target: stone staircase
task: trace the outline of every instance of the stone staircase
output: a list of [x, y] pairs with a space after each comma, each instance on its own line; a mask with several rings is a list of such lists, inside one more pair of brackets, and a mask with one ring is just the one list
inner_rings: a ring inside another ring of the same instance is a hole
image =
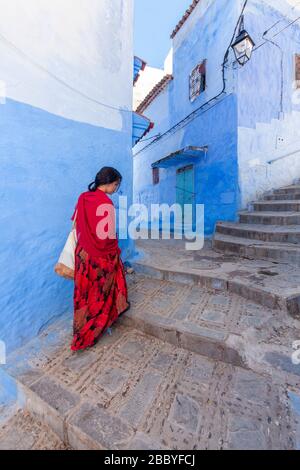
[[70, 350], [72, 335], [72, 315], [65, 316], [43, 329], [39, 336], [8, 356], [4, 371], [16, 384], [24, 409], [18, 412], [4, 428], [0, 426], [0, 449], [142, 450], [247, 450], [291, 450], [300, 448], [300, 426], [299, 365], [293, 364], [291, 357], [293, 341], [300, 338], [300, 324], [288, 316], [282, 316], [280, 311], [261, 306], [230, 292], [218, 292], [190, 283], [172, 282], [135, 274], [128, 277], [131, 308], [114, 326], [111, 335], [106, 334], [93, 349], [75, 353]]
[[221, 222], [217, 223], [216, 230], [213, 240], [213, 247], [216, 251], [231, 254], [250, 259], [268, 260], [280, 263], [287, 263], [299, 267], [300, 261], [300, 184], [295, 184], [290, 186], [274, 190], [272, 194], [265, 195], [262, 201], [254, 202], [250, 210], [239, 212], [239, 223]]

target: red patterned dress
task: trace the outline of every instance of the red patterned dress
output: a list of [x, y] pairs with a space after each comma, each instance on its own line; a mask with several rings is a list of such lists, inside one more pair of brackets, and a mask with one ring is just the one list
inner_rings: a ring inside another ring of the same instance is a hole
[[[78, 207], [77, 228], [79, 235], [75, 255], [74, 292], [74, 321], [73, 325], [74, 337], [71, 349], [76, 351], [88, 348], [96, 344], [106, 330], [114, 324], [120, 315], [129, 309], [128, 294], [124, 267], [120, 256], [121, 252], [116, 241], [97, 241], [95, 237], [91, 237], [93, 246], [90, 245], [91, 239], [87, 243], [87, 238], [81, 226], [88, 226], [88, 230], [93, 230], [93, 215], [89, 217], [95, 201], [99, 203], [99, 196], [103, 201], [104, 195], [96, 193], [94, 197], [91, 193], [84, 193], [88, 196], [76, 206], [75, 212]], [[94, 242], [98, 244], [101, 253], [97, 252]], [[80, 230], [82, 230], [83, 236], [81, 237]], [[108, 249], [105, 253], [105, 244]]]

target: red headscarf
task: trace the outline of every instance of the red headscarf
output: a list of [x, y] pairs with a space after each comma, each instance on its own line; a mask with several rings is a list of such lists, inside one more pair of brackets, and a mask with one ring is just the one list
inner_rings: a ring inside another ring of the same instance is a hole
[[[120, 252], [118, 245], [118, 241], [115, 228], [115, 209], [112, 200], [102, 191], [98, 189], [94, 192], [90, 191], [81, 194], [79, 198], [73, 215], [71, 220], [74, 220], [77, 210], [76, 223], [76, 229], [78, 242], [81, 246], [90, 256], [97, 257], [104, 256], [108, 254]], [[106, 239], [101, 239], [104, 238], [106, 233]]]

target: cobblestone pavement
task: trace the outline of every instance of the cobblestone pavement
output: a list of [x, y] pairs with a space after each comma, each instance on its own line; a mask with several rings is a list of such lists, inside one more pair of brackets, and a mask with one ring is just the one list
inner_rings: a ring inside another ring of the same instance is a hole
[[50, 426], [65, 443], [73, 448], [104, 449], [291, 449], [300, 448], [300, 366], [293, 365], [291, 358], [293, 340], [300, 339], [299, 324], [289, 316], [282, 316], [282, 312], [259, 306], [229, 292], [215, 292], [199, 287], [151, 279], [138, 275], [128, 278], [132, 308], [114, 327], [112, 336], [105, 335], [96, 347], [84, 352], [70, 352], [71, 332], [71, 320], [58, 322], [8, 360], [7, 372], [17, 378], [26, 396], [28, 411], [37, 414], [42, 422]]
[[166, 281], [152, 279], [138, 275], [129, 277], [131, 309], [122, 321], [125, 325], [134, 327], [177, 345], [203, 355], [259, 371], [282, 376], [282, 380], [286, 380], [286, 374], [290, 374], [300, 380], [300, 366], [292, 364], [293, 343], [300, 340], [300, 322], [281, 311], [272, 309], [262, 306], [229, 292], [217, 291], [199, 286], [187, 285]]
[[0, 426], [0, 450], [67, 450], [67, 446], [56, 436], [50, 428], [42, 424], [36, 419], [34, 418], [27, 412], [21, 410], [4, 425]]

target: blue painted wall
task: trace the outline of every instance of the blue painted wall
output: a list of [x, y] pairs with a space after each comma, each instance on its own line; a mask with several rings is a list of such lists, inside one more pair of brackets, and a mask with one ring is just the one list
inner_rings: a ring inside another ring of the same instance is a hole
[[[151, 145], [142, 141], [134, 150], [134, 200], [149, 207], [151, 203], [163, 203], [172, 204], [176, 202], [176, 170], [190, 163], [195, 164], [195, 203], [205, 204], [205, 235], [212, 235], [217, 220], [236, 220], [239, 201], [237, 150], [237, 101], [235, 93], [235, 71], [229, 69], [226, 74], [227, 84], [227, 96], [217, 101], [215, 105], [185, 125]], [[238, 16], [238, 7], [237, 2], [230, 0], [214, 2], [207, 0], [198, 5], [189, 19], [175, 37], [173, 45], [173, 79], [166, 88], [144, 112], [155, 124], [153, 131], [147, 135], [147, 139], [156, 134], [164, 132], [222, 90], [223, 86], [222, 75], [222, 64], [226, 48], [230, 42]], [[160, 169], [160, 184], [153, 186], [151, 164], [187, 146], [200, 146], [208, 145], [209, 149], [206, 158], [201, 157], [196, 160], [184, 160], [181, 165], [174, 165], [167, 169]], [[207, 58], [207, 89], [192, 104], [189, 99], [189, 77], [194, 67]]]
[[[119, 132], [69, 120], [12, 100], [7, 100], [5, 105], [0, 106], [0, 150], [2, 169], [2, 180], [0, 198], [1, 233], [0, 238], [0, 260], [2, 268], [0, 288], [0, 338], [6, 342], [8, 354], [36, 335], [43, 326], [73, 309], [73, 283], [60, 279], [53, 271], [54, 266], [63, 247], [71, 226], [71, 218], [79, 194], [87, 190], [87, 186], [94, 178], [98, 170], [105, 165], [116, 166], [124, 176], [124, 183], [120, 190], [131, 199], [132, 177], [131, 140], [131, 118], [129, 113], [123, 114], [123, 131]], [[123, 254], [125, 258], [132, 252], [132, 243], [122, 240]]]
[[[161, 183], [157, 186], [152, 185], [151, 164], [160, 159], [189, 145], [199, 146], [208, 145], [209, 149], [206, 162], [201, 158], [196, 165], [196, 201], [205, 203], [205, 234], [212, 235], [216, 220], [237, 220], [238, 209], [246, 208], [248, 203], [261, 197], [264, 192], [291, 183], [300, 176], [300, 88], [297, 93], [293, 88], [295, 74], [294, 59], [295, 53], [300, 54], [300, 28], [298, 22], [273, 39], [283, 50], [283, 114], [280, 110], [281, 78], [281, 53], [275, 45], [266, 44], [257, 49], [245, 67], [238, 66], [232, 51], [229, 55], [225, 74], [227, 98], [219, 99], [215, 106], [191, 122], [180, 126], [174, 131], [151, 145], [147, 142], [141, 142], [134, 150], [134, 198], [137, 202], [174, 203], [176, 167], [161, 171]], [[244, 1], [202, 0], [174, 38], [173, 45], [173, 80], [167, 87], [144, 112], [155, 124], [155, 128], [147, 138], [166, 131], [222, 90], [222, 64], [226, 48], [230, 44]], [[299, 16], [299, 10], [294, 10], [286, 0], [249, 0], [245, 12], [245, 26], [258, 47], [264, 42], [263, 33], [273, 25], [278, 25], [270, 31], [268, 38], [286, 26]], [[189, 76], [194, 67], [207, 58], [207, 89], [192, 104], [189, 100]], [[289, 156], [269, 166], [268, 161], [285, 155]]]
[[[135, 156], [139, 161], [139, 165], [143, 166], [143, 177], [140, 173], [139, 181], [135, 186], [135, 196], [137, 201], [146, 205], [150, 208], [150, 203], [164, 203], [172, 205], [176, 200], [176, 169], [189, 164], [194, 164], [195, 170], [195, 204], [205, 204], [205, 232], [207, 236], [213, 233], [216, 220], [220, 219], [229, 220], [235, 220], [239, 201], [238, 196], [237, 134], [237, 116], [236, 97], [231, 95], [217, 105], [218, 113], [212, 110], [205, 113], [205, 119], [200, 117], [186, 127], [177, 141], [178, 149], [189, 145], [198, 146], [208, 145], [209, 149], [207, 156], [194, 159], [184, 159], [182, 164], [160, 169], [160, 183], [156, 186], [152, 186], [152, 178], [151, 163], [157, 160], [160, 156], [164, 156], [165, 152], [158, 145], [148, 149], [146, 153]], [[142, 181], [147, 179], [149, 183], [141, 187]]]

